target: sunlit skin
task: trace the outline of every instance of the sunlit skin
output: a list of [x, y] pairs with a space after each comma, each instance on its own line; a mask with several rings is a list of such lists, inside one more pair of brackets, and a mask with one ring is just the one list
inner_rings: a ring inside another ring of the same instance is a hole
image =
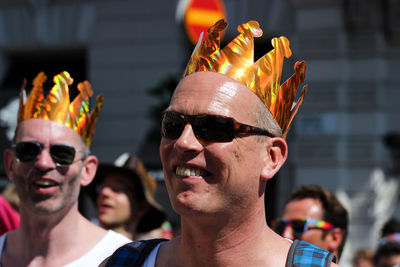
[[[96, 157], [91, 155], [86, 157], [80, 152], [76, 153], [75, 160], [71, 165], [62, 167], [56, 166], [49, 152], [49, 144], [66, 144], [81, 150], [85, 149], [81, 137], [71, 129], [55, 122], [39, 119], [30, 119], [20, 123], [15, 138], [15, 142], [26, 141], [35, 141], [43, 144], [44, 148], [35, 161], [29, 162], [20, 162], [15, 156], [13, 150], [9, 149], [5, 150], [5, 167], [9, 178], [15, 182], [18, 195], [20, 199], [20, 206], [21, 222], [20, 227], [8, 235], [2, 255], [1, 261], [4, 266], [61, 266], [84, 255], [106, 234], [105, 230], [92, 224], [78, 212], [78, 198], [80, 187], [89, 184], [94, 177], [98, 162]], [[43, 186], [43, 181], [50, 182], [50, 186]]]
[[[82, 152], [77, 152], [75, 156], [75, 162], [69, 166], [65, 167], [57, 167], [50, 156], [49, 149], [49, 144], [64, 144], [72, 146], [80, 150], [84, 150], [83, 143], [79, 135], [71, 129], [54, 122], [36, 119], [30, 119], [19, 124], [18, 132], [15, 139], [16, 143], [23, 141], [35, 141], [44, 144], [45, 148], [35, 162], [20, 162], [14, 158], [9, 176], [16, 184], [17, 191], [22, 203], [21, 207], [25, 212], [39, 214], [44, 216], [53, 214], [59, 212], [63, 215], [71, 206], [76, 204], [80, 189], [80, 185], [86, 185], [86, 181], [81, 181], [79, 178], [84, 167], [83, 160], [85, 156]], [[42, 188], [35, 183], [40, 180], [44, 180], [54, 182], [54, 186], [46, 188]]]
[[[160, 145], [160, 154], [164, 172], [164, 176], [171, 203], [174, 209], [181, 217], [181, 235], [167, 242], [161, 244], [156, 259], [156, 267], [190, 267], [205, 266], [209, 267], [234, 266], [256, 267], [261, 266], [285, 266], [291, 242], [276, 234], [266, 223], [264, 196], [266, 182], [276, 174], [287, 158], [287, 147], [285, 139], [278, 137], [238, 136], [229, 142], [207, 142], [197, 139], [189, 122], [177, 139], [162, 137]], [[228, 76], [212, 72], [197, 72], [184, 77], [176, 88], [167, 110], [189, 115], [198, 115], [211, 114], [231, 117], [242, 123], [258, 126], [254, 115], [260, 100], [250, 89]]]
[[[221, 143], [207, 143], [201, 140], [197, 140], [189, 123], [185, 128], [180, 138], [173, 140], [162, 138], [160, 150], [168, 190], [173, 207], [180, 215], [189, 214], [198, 215], [214, 213], [216, 215], [222, 214], [232, 216], [241, 216], [245, 207], [260, 202], [260, 182], [259, 175], [263, 167], [263, 162], [268, 156], [262, 146], [258, 145], [256, 138], [252, 136], [237, 138], [231, 142]], [[237, 121], [248, 124], [254, 124], [251, 115], [252, 110], [241, 106], [241, 100], [246, 99], [253, 95], [249, 94], [244, 90], [237, 90], [243, 86], [232, 79], [218, 84], [216, 90], [211, 90], [211, 86], [204, 86], [205, 81], [198, 82], [195, 78], [200, 75], [196, 73], [192, 75], [195, 81], [191, 82], [191, 78], [185, 79], [175, 93], [170, 105], [167, 110], [175, 111], [185, 114], [217, 114], [235, 118]], [[206, 175], [184, 177], [175, 175], [176, 166], [183, 167], [189, 167], [202, 170]], [[255, 95], [253, 101], [259, 101]], [[248, 169], [254, 169], [254, 172], [249, 172]]]
[[[266, 226], [264, 206], [264, 187], [267, 180], [273, 177], [287, 157], [286, 144], [282, 138], [269, 138], [260, 143], [255, 136], [243, 136], [226, 143], [209, 143], [196, 139], [190, 124], [187, 124], [179, 138], [175, 139], [161, 138], [160, 151], [166, 184], [172, 205], [176, 212], [182, 216], [182, 236], [161, 246], [156, 266], [205, 266], [239, 266], [244, 263], [248, 266], [284, 266], [290, 243], [277, 235]], [[242, 84], [224, 75], [208, 72], [198, 72], [185, 77], [178, 86], [167, 110], [193, 115], [200, 114], [215, 114], [231, 117], [242, 123], [255, 125], [253, 108], [260, 99]], [[176, 174], [176, 167], [189, 168], [200, 171], [201, 175], [183, 176]], [[265, 251], [269, 251], [274, 257], [266, 258]], [[169, 256], [172, 252], [176, 257]]]

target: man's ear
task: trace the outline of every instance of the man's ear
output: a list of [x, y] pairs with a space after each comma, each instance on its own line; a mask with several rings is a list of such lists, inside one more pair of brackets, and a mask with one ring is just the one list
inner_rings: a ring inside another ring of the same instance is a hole
[[261, 175], [261, 179], [268, 180], [272, 178], [279, 170], [282, 166], [286, 160], [288, 152], [287, 144], [284, 138], [278, 137], [274, 137], [267, 141], [266, 142], [266, 153], [264, 153], [264, 166]]
[[86, 186], [90, 184], [94, 178], [96, 173], [98, 164], [98, 160], [96, 156], [92, 155], [90, 155], [84, 160], [83, 164], [84, 164], [82, 169], [81, 178], [81, 184], [82, 186]]
[[328, 235], [327, 238], [330, 238], [328, 245], [328, 251], [333, 251], [337, 252], [337, 251], [343, 240], [343, 233], [342, 229], [338, 228], [334, 228], [336, 229], [331, 230]]
[[10, 180], [14, 181], [13, 171], [15, 160], [14, 162], [15, 157], [14, 156], [14, 152], [10, 149], [6, 149], [4, 153], [4, 165], [6, 173]]

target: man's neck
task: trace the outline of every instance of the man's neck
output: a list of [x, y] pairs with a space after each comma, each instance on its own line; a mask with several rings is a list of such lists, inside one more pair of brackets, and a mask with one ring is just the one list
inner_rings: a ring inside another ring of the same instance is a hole
[[54, 213], [45, 215], [34, 213], [30, 210], [21, 209], [21, 222], [17, 232], [21, 234], [25, 238], [26, 242], [31, 242], [43, 244], [59, 240], [63, 240], [71, 235], [67, 233], [75, 233], [79, 230], [79, 226], [85, 218], [78, 212], [77, 202], [75, 204], [62, 210], [60, 210]]
[[242, 265], [247, 266], [284, 266], [290, 243], [277, 235], [268, 227], [265, 221], [265, 215], [255, 214], [254, 215], [237, 221], [223, 222], [219, 225], [214, 225], [198, 223], [193, 220], [187, 221], [184, 217], [182, 220], [182, 232], [181, 237], [172, 241], [170, 245], [166, 244], [164, 251], [161, 255], [165, 255], [174, 251], [172, 255], [176, 255], [174, 259], [169, 258], [165, 266], [238, 266]]
[[45, 216], [33, 216], [25, 213], [21, 213], [21, 223], [20, 227], [8, 235], [3, 251], [2, 260], [7, 262], [20, 262], [21, 266], [36, 263], [42, 266], [63, 265], [78, 258], [83, 255], [93, 247], [105, 234], [105, 231], [87, 221], [78, 211], [76, 206], [67, 212], [61, 217], [50, 215], [46, 223]]

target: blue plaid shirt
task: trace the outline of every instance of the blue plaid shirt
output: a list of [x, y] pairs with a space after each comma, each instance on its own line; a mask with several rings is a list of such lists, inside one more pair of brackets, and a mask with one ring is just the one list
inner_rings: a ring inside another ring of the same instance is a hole
[[[304, 241], [295, 240], [292, 245], [289, 251], [286, 267], [329, 267], [332, 261], [336, 261], [335, 255], [318, 247]], [[166, 241], [165, 239], [154, 239], [152, 240], [138, 241], [129, 243], [119, 248], [109, 259], [106, 266], [109, 267], [123, 267], [127, 266], [136, 267], [140, 267], [151, 251], [159, 242]]]

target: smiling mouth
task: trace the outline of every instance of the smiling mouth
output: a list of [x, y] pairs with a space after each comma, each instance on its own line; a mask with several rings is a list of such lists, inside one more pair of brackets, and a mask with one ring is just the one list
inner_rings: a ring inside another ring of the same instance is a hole
[[113, 206], [106, 204], [99, 204], [97, 207], [97, 212], [103, 214], [101, 213], [105, 213], [109, 212], [109, 210], [113, 209]]
[[176, 175], [185, 177], [194, 176], [206, 176], [209, 174], [204, 170], [199, 168], [189, 167], [176, 167], [175, 174], [176, 172]]
[[33, 184], [41, 188], [46, 188], [54, 186], [56, 186], [59, 184], [53, 181], [47, 180], [38, 180], [33, 183]]
[[112, 206], [108, 204], [104, 203], [102, 203], [98, 205], [98, 207], [111, 208], [112, 208]]

